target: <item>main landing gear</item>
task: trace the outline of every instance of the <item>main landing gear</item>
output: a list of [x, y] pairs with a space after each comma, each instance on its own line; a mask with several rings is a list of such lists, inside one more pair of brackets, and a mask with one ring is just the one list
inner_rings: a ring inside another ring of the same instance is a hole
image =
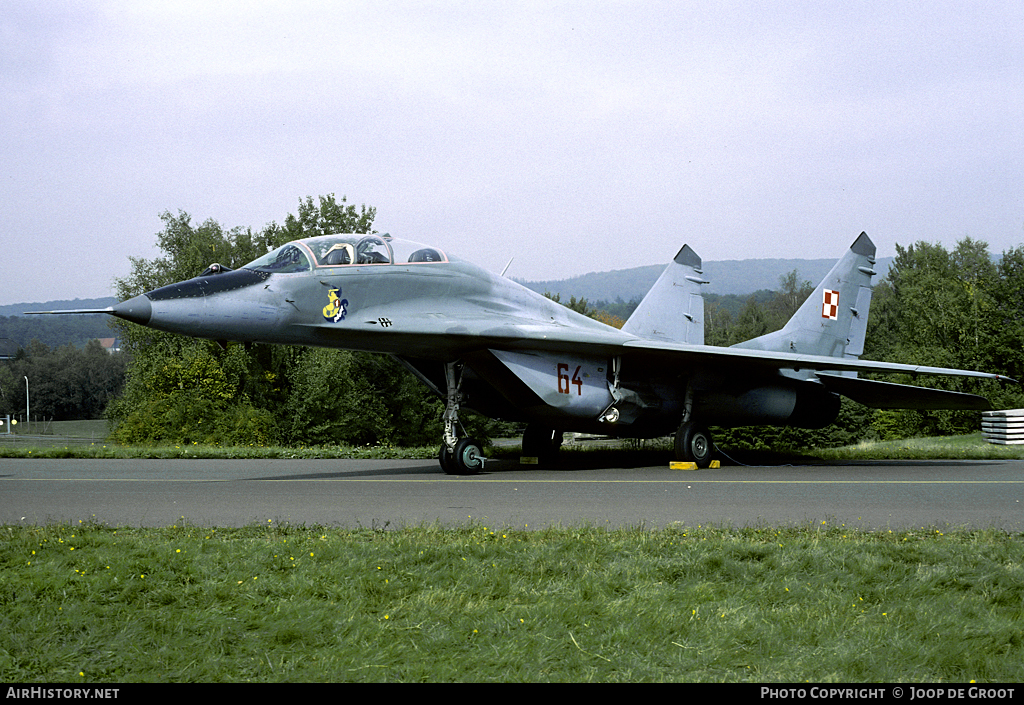
[[692, 422], [684, 421], [680, 426], [675, 435], [674, 446], [676, 458], [681, 461], [694, 462], [698, 468], [705, 469], [710, 467], [713, 444], [708, 430]]
[[444, 426], [444, 441], [440, 449], [438, 458], [442, 469], [448, 475], [469, 475], [476, 474], [483, 469], [485, 461], [482, 451], [482, 444], [474, 439], [457, 437], [456, 431], [459, 426], [458, 413], [462, 398], [461, 387], [462, 363], [445, 363], [447, 394], [446, 408], [443, 416]]

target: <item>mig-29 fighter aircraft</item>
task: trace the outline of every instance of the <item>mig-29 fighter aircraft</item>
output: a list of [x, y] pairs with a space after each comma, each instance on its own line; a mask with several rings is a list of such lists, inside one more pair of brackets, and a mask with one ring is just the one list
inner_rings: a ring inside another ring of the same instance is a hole
[[701, 258], [684, 245], [620, 331], [577, 313], [514, 282], [432, 247], [378, 234], [325, 235], [293, 241], [234, 271], [215, 264], [195, 278], [159, 288], [104, 309], [37, 313], [105, 313], [152, 328], [213, 340], [320, 346], [391, 354], [446, 402], [440, 465], [449, 474], [474, 474], [484, 466], [480, 442], [460, 435], [459, 412], [464, 406], [488, 416], [524, 422], [523, 455], [551, 460], [566, 430], [632, 438], [654, 438], [674, 433], [676, 457], [708, 467], [713, 445], [707, 427], [767, 424], [820, 429], [835, 420], [842, 395], [874, 408], [989, 409], [988, 401], [980, 396], [863, 379], [857, 373], [911, 373], [1006, 379], [997, 374], [862, 360], [875, 260], [875, 246], [863, 232], [782, 329], [728, 348], [704, 346]]

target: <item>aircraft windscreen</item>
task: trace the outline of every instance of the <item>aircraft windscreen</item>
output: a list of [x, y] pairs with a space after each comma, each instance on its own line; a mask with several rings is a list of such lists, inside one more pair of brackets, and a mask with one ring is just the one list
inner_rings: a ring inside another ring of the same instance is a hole
[[305, 239], [301, 241], [314, 255], [317, 267], [347, 265], [386, 264], [444, 262], [448, 261], [444, 253], [437, 249], [417, 243], [386, 236], [359, 234], [321, 236]]
[[448, 261], [443, 251], [414, 242], [393, 238], [390, 242], [394, 255], [394, 263], [415, 263], [444, 262]]
[[326, 266], [360, 264], [391, 264], [391, 252], [384, 240], [377, 235], [359, 234], [347, 234], [345, 235], [330, 235], [310, 238], [300, 241], [314, 253], [318, 266]]
[[310, 270], [310, 263], [305, 253], [296, 245], [289, 243], [244, 266], [245, 269], [271, 273], [288, 273], [305, 272]]

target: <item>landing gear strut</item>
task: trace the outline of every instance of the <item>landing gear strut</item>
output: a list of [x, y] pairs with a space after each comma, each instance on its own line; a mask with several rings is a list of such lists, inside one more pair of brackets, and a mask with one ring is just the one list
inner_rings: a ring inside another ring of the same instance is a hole
[[710, 434], [706, 429], [687, 421], [682, 423], [676, 433], [674, 443], [675, 453], [678, 460], [696, 463], [698, 468], [704, 469], [710, 467], [712, 451], [712, 443]]
[[700, 470], [710, 467], [713, 444], [708, 429], [692, 421], [695, 391], [691, 385], [687, 385], [684, 401], [684, 412], [681, 424], [676, 432], [674, 442], [674, 449], [677, 460], [687, 462], [694, 462]]
[[447, 395], [447, 402], [443, 417], [444, 425], [444, 441], [440, 449], [438, 458], [442, 469], [446, 474], [459, 475], [469, 475], [476, 474], [483, 468], [485, 459], [482, 453], [482, 445], [479, 441], [468, 438], [459, 438], [456, 433], [459, 426], [458, 413], [462, 399], [461, 382], [462, 364], [458, 362], [445, 364]]

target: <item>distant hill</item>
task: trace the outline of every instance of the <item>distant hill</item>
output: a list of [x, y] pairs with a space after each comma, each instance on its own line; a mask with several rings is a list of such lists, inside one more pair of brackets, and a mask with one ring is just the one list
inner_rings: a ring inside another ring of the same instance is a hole
[[42, 303], [24, 303], [5, 305], [0, 305], [0, 316], [19, 316], [28, 311], [60, 310], [69, 309], [86, 309], [103, 308], [114, 305], [118, 300], [113, 297], [105, 297], [103, 298], [64, 300], [55, 300]]
[[[750, 259], [743, 260], [709, 261], [703, 263], [704, 277], [711, 283], [704, 287], [704, 292], [710, 294], [746, 296], [760, 290], [778, 290], [781, 277], [796, 269], [800, 281], [809, 280], [815, 285], [824, 277], [835, 263], [836, 259]], [[516, 280], [521, 284], [539, 293], [561, 294], [563, 302], [573, 296], [593, 302], [602, 301], [615, 302], [618, 298], [625, 302], [641, 298], [648, 292], [665, 268], [665, 263], [614, 271], [592, 273], [563, 280], [531, 281]], [[875, 283], [885, 277], [894, 258], [879, 258], [875, 269], [878, 273]]]
[[0, 306], [0, 340], [7, 339], [4, 343], [5, 348], [27, 347], [32, 340], [37, 340], [52, 348], [60, 347], [69, 343], [81, 348], [91, 339], [115, 337], [110, 327], [110, 317], [103, 314], [68, 316], [24, 316], [25, 311], [104, 308], [117, 302], [116, 298], [108, 297], [96, 299], [55, 300], [43, 303], [31, 303]]

